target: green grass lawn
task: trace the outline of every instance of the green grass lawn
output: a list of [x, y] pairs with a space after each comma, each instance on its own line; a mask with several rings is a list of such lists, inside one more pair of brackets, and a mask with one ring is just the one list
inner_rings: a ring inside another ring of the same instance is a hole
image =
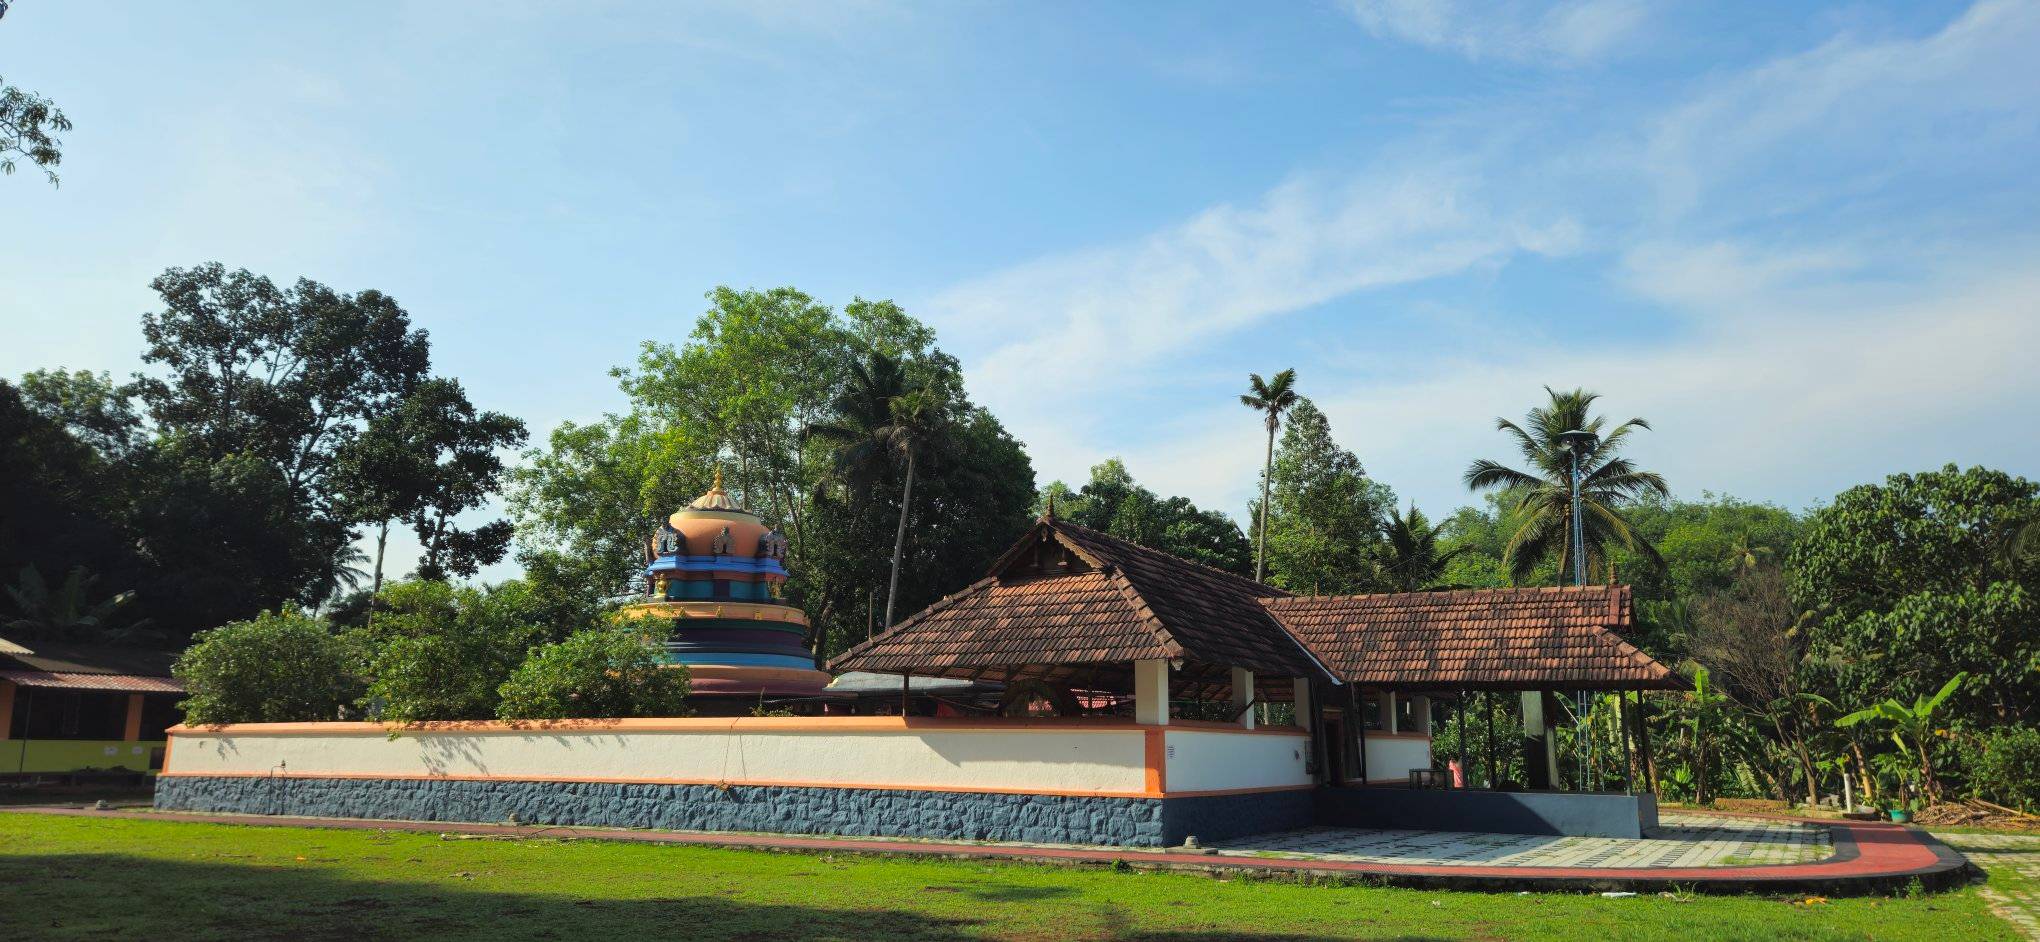
[[791, 854], [603, 841], [443, 839], [438, 835], [41, 816], [0, 811], [0, 938], [45, 939], [455, 939], [1109, 939], [1671, 939], [2013, 939], [2008, 926], [1992, 917], [1972, 889], [1914, 899], [1853, 899], [1806, 905], [1768, 898], [1478, 894], [1216, 879], [1204, 875], [913, 859]]

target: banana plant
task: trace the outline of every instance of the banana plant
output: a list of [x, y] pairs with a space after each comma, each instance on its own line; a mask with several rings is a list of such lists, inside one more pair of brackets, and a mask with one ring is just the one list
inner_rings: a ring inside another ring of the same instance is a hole
[[1933, 695], [1917, 697], [1910, 706], [1894, 698], [1887, 698], [1867, 708], [1845, 715], [1836, 721], [1837, 726], [1846, 728], [1874, 720], [1889, 724], [1888, 734], [1901, 755], [1912, 754], [1925, 797], [1937, 801], [1942, 792], [1932, 763], [1930, 741], [1935, 734], [1934, 714], [1969, 676], [1961, 671]]

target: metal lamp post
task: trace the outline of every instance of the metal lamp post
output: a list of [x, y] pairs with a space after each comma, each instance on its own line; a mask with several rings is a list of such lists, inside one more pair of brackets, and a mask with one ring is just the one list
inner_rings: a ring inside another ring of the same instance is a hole
[[[1574, 583], [1576, 587], [1585, 585], [1584, 546], [1584, 530], [1581, 509], [1581, 458], [1599, 442], [1595, 433], [1580, 428], [1561, 433], [1558, 438], [1570, 454], [1570, 523], [1568, 547], [1572, 562]], [[1587, 724], [1588, 713], [1586, 693], [1582, 690], [1579, 694], [1576, 729], [1576, 737], [1582, 752], [1580, 787], [1582, 792], [1591, 791], [1590, 770], [1593, 766], [1593, 747]]]

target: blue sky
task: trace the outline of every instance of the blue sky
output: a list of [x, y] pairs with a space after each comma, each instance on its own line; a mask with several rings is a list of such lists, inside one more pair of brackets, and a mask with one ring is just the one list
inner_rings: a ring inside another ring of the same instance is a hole
[[208, 260], [395, 295], [432, 334], [438, 367], [465, 380], [478, 403], [526, 417], [538, 433], [621, 405], [605, 373], [645, 340], [682, 338], [711, 286], [798, 286], [828, 303], [890, 296], [936, 326], [984, 401], [1027, 443], [1043, 482], [1117, 454], [1149, 485], [1239, 514], [1259, 460], [1259, 424], [1233, 401], [1247, 372], [1290, 367], [1372, 472], [1429, 510], [1466, 502], [1458, 476], [1472, 457], [1505, 455], [1491, 420], [1532, 406], [1546, 384], [1599, 389], [1610, 412], [1652, 419], [1635, 452], [1688, 496], [1711, 490], [1798, 507], [1890, 472], [1978, 462], [2040, 477], [2040, 369], [2040, 55], [2040, 3], [1749, 4], [1614, 0], [1487, 4], [1348, 0], [1281, 4], [711, 3], [150, 4], [19, 0], [0, 23], [0, 77], [54, 97], [72, 118], [60, 190], [25, 172], [0, 181], [0, 376], [50, 366], [132, 371], [155, 272]]

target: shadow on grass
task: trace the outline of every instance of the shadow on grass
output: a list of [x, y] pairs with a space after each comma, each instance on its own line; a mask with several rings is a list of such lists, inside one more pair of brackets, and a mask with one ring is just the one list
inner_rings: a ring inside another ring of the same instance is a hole
[[[1180, 942], [1227, 939], [1266, 942], [1317, 942], [1334, 936], [1201, 931], [1144, 933], [1115, 912], [1106, 914], [1105, 925], [1089, 929], [1051, 919], [1033, 927], [1006, 927], [978, 916], [949, 916], [878, 906], [851, 909], [741, 901], [722, 894], [691, 896], [678, 884], [673, 896], [635, 899], [581, 899], [550, 894], [539, 884], [528, 894], [409, 882], [358, 880], [313, 867], [241, 865], [156, 860], [108, 854], [0, 856], [0, 907], [7, 937], [46, 939], [271, 939], [312, 942], [394, 939], [552, 939], [659, 938], [741, 940], [910, 940], [918, 942], [983, 939], [1117, 939]], [[966, 898], [1054, 905], [1063, 892], [1023, 888], [958, 888]]]

